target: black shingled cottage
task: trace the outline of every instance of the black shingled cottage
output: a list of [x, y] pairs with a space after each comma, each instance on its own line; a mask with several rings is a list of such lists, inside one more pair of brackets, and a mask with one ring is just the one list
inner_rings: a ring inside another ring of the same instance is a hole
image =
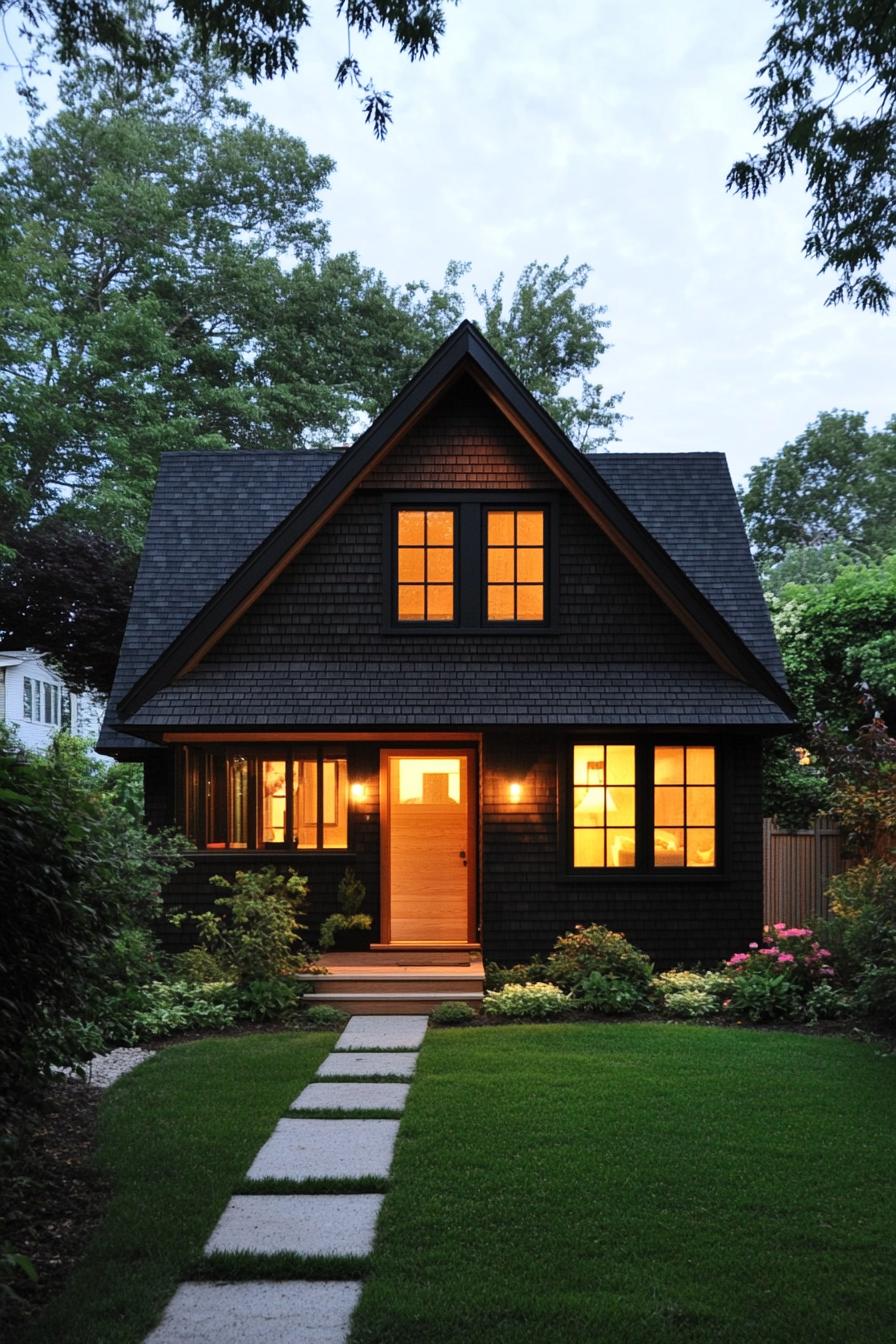
[[757, 936], [762, 920], [760, 757], [762, 738], [788, 728], [792, 714], [778, 651], [722, 453], [580, 454], [473, 326], [464, 322], [355, 444], [343, 452], [177, 452], [164, 457], [100, 750], [145, 763], [147, 816], [182, 827], [195, 843], [194, 866], [173, 881], [167, 896], [178, 906], [207, 906], [210, 874], [270, 863], [296, 867], [310, 877], [315, 925], [334, 909], [337, 883], [349, 863], [367, 884], [375, 949], [483, 951], [503, 963], [530, 957], [576, 923], [598, 921], [623, 932], [661, 964], [716, 960]]

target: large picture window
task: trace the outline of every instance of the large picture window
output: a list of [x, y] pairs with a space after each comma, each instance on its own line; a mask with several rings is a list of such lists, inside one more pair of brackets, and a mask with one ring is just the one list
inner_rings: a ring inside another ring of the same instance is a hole
[[252, 754], [246, 749], [186, 747], [182, 759], [181, 824], [198, 849], [256, 850], [273, 849], [300, 850], [338, 850], [348, 848], [348, 807], [349, 787], [347, 758], [328, 755], [325, 749], [307, 748]]

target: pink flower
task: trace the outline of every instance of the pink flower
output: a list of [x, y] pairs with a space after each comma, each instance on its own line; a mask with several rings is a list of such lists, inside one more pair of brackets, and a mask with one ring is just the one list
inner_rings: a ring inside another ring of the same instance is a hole
[[777, 946], [773, 946], [760, 949], [760, 955], [776, 957], [779, 955], [779, 950]]
[[749, 945], [750, 950], [758, 950], [758, 942], [750, 942]]
[[790, 963], [794, 963], [795, 959], [792, 954], [788, 953], [783, 953], [778, 957], [779, 964]]
[[726, 999], [725, 1001], [724, 999], [722, 1006], [727, 1009], [730, 1005], [731, 1003], [731, 999]]
[[817, 954], [819, 958], [828, 958], [833, 954], [827, 949], [823, 948], [819, 948]]
[[780, 931], [785, 929], [786, 925], [782, 922], [778, 922], [772, 926], [776, 931]]
[[792, 928], [784, 930], [781, 936], [785, 938], [800, 937], [810, 936], [812, 931], [810, 929], [802, 928]]
[[736, 953], [729, 959], [727, 965], [734, 966], [740, 965], [749, 960], [749, 955], [746, 953]]

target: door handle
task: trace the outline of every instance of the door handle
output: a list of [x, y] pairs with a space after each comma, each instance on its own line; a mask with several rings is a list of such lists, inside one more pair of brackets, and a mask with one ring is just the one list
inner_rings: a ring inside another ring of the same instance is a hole
[[467, 856], [465, 850], [461, 850], [459, 853], [459, 856], [463, 862], [464, 866], [467, 866]]

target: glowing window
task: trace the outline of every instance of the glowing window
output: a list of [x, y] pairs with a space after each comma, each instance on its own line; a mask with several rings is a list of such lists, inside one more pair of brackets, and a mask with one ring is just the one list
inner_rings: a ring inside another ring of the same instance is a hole
[[399, 621], [418, 622], [453, 621], [455, 612], [455, 515], [453, 510], [416, 510], [400, 509], [397, 514], [396, 531], [397, 617]]
[[486, 563], [487, 617], [489, 622], [520, 622], [543, 621], [545, 613], [544, 585], [545, 565], [545, 515], [543, 510], [489, 509], [487, 513]]
[[714, 747], [661, 746], [654, 749], [654, 825], [653, 838], [654, 866], [659, 867], [714, 867], [716, 863], [716, 763]]
[[573, 751], [573, 867], [578, 868], [615, 868], [634, 867], [636, 859], [636, 837], [635, 814], [636, 785], [635, 746], [631, 745], [575, 745]]

